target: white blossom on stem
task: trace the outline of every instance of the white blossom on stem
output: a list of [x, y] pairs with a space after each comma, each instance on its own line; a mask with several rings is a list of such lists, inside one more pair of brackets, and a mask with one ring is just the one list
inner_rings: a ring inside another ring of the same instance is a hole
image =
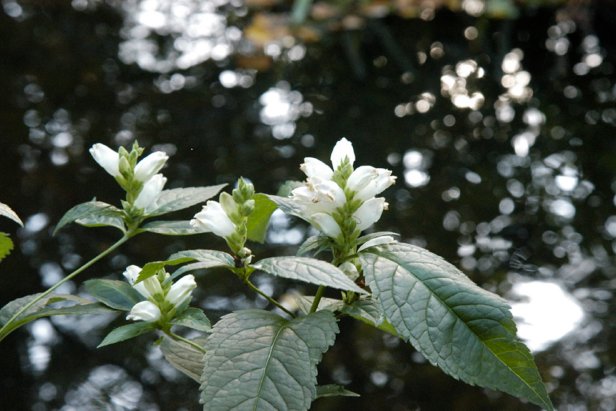
[[153, 322], [157, 321], [161, 318], [162, 314], [158, 306], [150, 301], [143, 301], [134, 305], [129, 313], [126, 318], [129, 320], [140, 321]]
[[162, 295], [163, 291], [159, 281], [155, 276], [150, 277], [140, 282], [136, 283], [138, 277], [141, 270], [141, 267], [135, 265], [131, 265], [126, 268], [123, 275], [135, 290], [136, 290], [144, 297], [148, 299], [156, 295]]
[[395, 183], [396, 177], [391, 175], [392, 174], [391, 170], [369, 166], [360, 166], [350, 175], [347, 181], [346, 188], [354, 192], [354, 198], [365, 201], [382, 192], [390, 186]]
[[216, 235], [225, 238], [227, 238], [235, 232], [236, 227], [224, 210], [220, 203], [210, 200], [206, 204], [200, 212], [196, 214], [190, 222], [191, 226], [202, 229], [204, 228], [212, 232]]
[[193, 275], [186, 275], [172, 285], [165, 297], [165, 299], [176, 307], [180, 306], [191, 299], [192, 297], [191, 293], [197, 286], [195, 279]]
[[150, 154], [137, 163], [134, 169], [134, 178], [141, 182], [146, 182], [160, 171], [165, 164], [168, 159], [169, 158], [167, 154], [161, 151], [157, 151]]
[[332, 151], [330, 159], [334, 170], [336, 170], [346, 158], [352, 166], [355, 160], [355, 155], [352, 144], [345, 138], [343, 138], [337, 142]]
[[311, 216], [311, 221], [319, 231], [323, 232], [327, 236], [333, 238], [339, 237], [342, 233], [340, 227], [336, 221], [331, 215], [324, 213], [316, 213]]
[[162, 174], [157, 174], [152, 177], [144, 184], [142, 189], [136, 199], [134, 204], [137, 208], [144, 209], [152, 209], [155, 205], [157, 199], [162, 191], [167, 180]]
[[119, 153], [113, 150], [107, 146], [100, 143], [96, 143], [91, 147], [89, 151], [92, 156], [97, 163], [108, 173], [114, 177], [120, 176], [119, 165]]
[[353, 213], [353, 217], [357, 223], [357, 230], [362, 231], [369, 227], [379, 220], [382, 214], [383, 210], [387, 208], [387, 204], [384, 198], [380, 197], [378, 198], [371, 198], [370, 200], [366, 201]]

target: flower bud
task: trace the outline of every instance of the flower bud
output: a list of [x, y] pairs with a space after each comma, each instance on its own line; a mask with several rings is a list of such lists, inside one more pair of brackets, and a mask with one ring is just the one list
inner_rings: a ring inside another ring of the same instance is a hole
[[332, 151], [330, 159], [334, 170], [335, 170], [347, 159], [351, 166], [352, 166], [355, 160], [355, 156], [352, 144], [345, 138], [343, 138], [337, 142]]
[[141, 267], [135, 265], [131, 265], [126, 268], [123, 274], [124, 276], [135, 290], [136, 290], [144, 297], [148, 299], [156, 295], [161, 295], [163, 291], [159, 281], [155, 276], [150, 277], [136, 284], [138, 277], [141, 270]]
[[191, 292], [195, 289], [197, 285], [193, 275], [186, 275], [172, 285], [167, 294], [165, 298], [168, 302], [172, 304], [176, 307], [180, 306], [192, 298]]
[[324, 213], [316, 213], [311, 216], [311, 220], [316, 227], [327, 236], [335, 239], [341, 235], [341, 230], [338, 224], [332, 216], [328, 214]]
[[144, 182], [148, 181], [149, 179], [160, 171], [165, 164], [168, 159], [168, 155], [161, 151], [157, 151], [150, 154], [137, 163], [134, 169], [134, 178], [139, 181]]
[[158, 306], [153, 303], [149, 301], [143, 301], [138, 303], [133, 306], [130, 312], [127, 316], [127, 320], [154, 322], [158, 321], [161, 317], [161, 312]]
[[134, 203], [135, 206], [140, 209], [150, 209], [154, 208], [157, 199], [162, 191], [167, 180], [162, 174], [156, 174], [146, 182], [141, 190]]
[[118, 153], [107, 146], [101, 143], [97, 143], [92, 146], [89, 151], [92, 156], [97, 163], [107, 172], [114, 177], [120, 176], [119, 164], [120, 158]]
[[203, 207], [202, 211], [196, 214], [190, 222], [191, 226], [198, 228], [204, 228], [211, 231], [216, 235], [225, 238], [229, 237], [234, 233], [236, 229], [235, 225], [227, 215], [222, 207], [218, 202], [210, 200]]
[[385, 198], [379, 197], [381, 198], [373, 198], [363, 203], [359, 208], [353, 215], [353, 217], [357, 223], [357, 230], [362, 231], [369, 227], [373, 224], [380, 219], [381, 215], [386, 206]]

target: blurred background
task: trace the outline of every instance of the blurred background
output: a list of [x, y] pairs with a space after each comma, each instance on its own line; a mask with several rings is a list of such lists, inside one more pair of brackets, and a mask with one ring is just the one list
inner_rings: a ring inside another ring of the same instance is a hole
[[[327, 159], [335, 141], [345, 136], [354, 143], [358, 163], [393, 169], [399, 181], [385, 193], [390, 207], [376, 228], [400, 232], [403, 240], [425, 247], [451, 261], [481, 286], [509, 299], [522, 337], [530, 347], [558, 410], [616, 410], [616, 206], [616, 2], [612, 0], [330, 0], [326, 1], [242, 0], [2, 0], [0, 11], [0, 201], [9, 204], [26, 223], [22, 230], [5, 218], [0, 221], [0, 230], [10, 233], [17, 247], [0, 265], [0, 304], [44, 289], [113, 243], [120, 236], [110, 228], [88, 229], [73, 224], [52, 238], [53, 227], [71, 206], [94, 198], [119, 205], [121, 192], [111, 177], [96, 165], [86, 150], [97, 141], [116, 148], [137, 141], [150, 150], [163, 150], [172, 156], [164, 172], [170, 188], [234, 182], [239, 175], [250, 178], [259, 192], [274, 193], [285, 180], [304, 178], [298, 167], [305, 155]], [[112, 326], [124, 323], [123, 317], [86, 317], [41, 319], [11, 335], [0, 346], [0, 394], [2, 410], [199, 410], [198, 385], [166, 364], [150, 335], [100, 350], [94, 348]], [[428, 364], [410, 345], [344, 318], [338, 340], [319, 368], [319, 382], [343, 384], [363, 397], [318, 399], [312, 410], [533, 410], [537, 408], [503, 394], [465, 385]], [[125, 266], [161, 259], [183, 248], [221, 248], [225, 245], [210, 235], [175, 238], [147, 234], [140, 236], [60, 290], [80, 294], [85, 278], [120, 278]], [[267, 306], [227, 272], [199, 272], [195, 302], [214, 320], [232, 309]], [[292, 255], [308, 233], [305, 224], [275, 213], [265, 245], [251, 245], [257, 256]], [[258, 275], [257, 284], [279, 298], [294, 290], [313, 294], [314, 288]], [[191, 218], [199, 206], [173, 217]]]

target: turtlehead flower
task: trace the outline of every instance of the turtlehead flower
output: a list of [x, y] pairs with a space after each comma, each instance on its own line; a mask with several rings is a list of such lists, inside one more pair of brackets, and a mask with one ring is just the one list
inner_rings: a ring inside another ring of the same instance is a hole
[[126, 318], [129, 320], [137, 321], [156, 322], [161, 318], [162, 314], [158, 306], [150, 301], [143, 301], [134, 305], [129, 313]]
[[369, 199], [382, 192], [394, 183], [396, 179], [392, 174], [391, 170], [379, 168], [375, 168], [371, 166], [360, 166], [348, 177], [346, 188], [354, 192], [354, 198], [364, 201]]
[[369, 227], [379, 220], [381, 216], [384, 209], [386, 209], [388, 204], [386, 203], [384, 198], [371, 198], [370, 200], [366, 201], [353, 213], [353, 217], [357, 224], [357, 230], [362, 231]]
[[235, 232], [236, 227], [224, 210], [220, 203], [210, 200], [203, 207], [202, 211], [196, 214], [190, 222], [192, 227], [210, 230], [212, 232], [216, 235], [225, 238], [230, 236]]
[[134, 265], [132, 265], [127, 267], [123, 274], [131, 286], [136, 290], [144, 297], [148, 299], [153, 297], [156, 295], [162, 295], [163, 291], [159, 281], [157, 277], [155, 276], [150, 277], [138, 283], [136, 283], [138, 277], [141, 270], [141, 267]]
[[178, 307], [187, 302], [192, 298], [192, 292], [197, 286], [193, 275], [186, 275], [179, 280], [171, 286], [165, 297], [165, 299], [176, 307]]
[[350, 142], [345, 138], [341, 138], [343, 139], [339, 140], [332, 151], [330, 159], [333, 166], [334, 170], [338, 168], [342, 163], [346, 158], [352, 166], [355, 160], [355, 155], [353, 147], [351, 142]]
[[332, 238], [336, 238], [340, 236], [342, 232], [340, 226], [332, 216], [328, 214], [324, 213], [317, 213], [310, 216], [310, 220], [317, 229], [322, 232], [327, 236]]
[[150, 154], [137, 163], [134, 169], [134, 178], [141, 182], [146, 182], [160, 171], [165, 164], [168, 159], [169, 158], [167, 154], [161, 151], [157, 151]]
[[136, 199], [134, 204], [137, 208], [144, 209], [150, 209], [154, 207], [156, 202], [166, 183], [167, 179], [161, 174], [157, 174], [152, 177], [144, 184], [142, 189]]
[[97, 163], [108, 173], [114, 177], [118, 177], [120, 174], [119, 166], [120, 158], [119, 153], [113, 150], [107, 146], [101, 143], [97, 143], [92, 146], [89, 151], [92, 156]]

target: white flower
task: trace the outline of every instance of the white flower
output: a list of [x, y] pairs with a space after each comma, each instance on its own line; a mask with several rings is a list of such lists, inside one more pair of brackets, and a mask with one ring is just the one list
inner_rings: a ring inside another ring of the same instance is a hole
[[134, 178], [139, 181], [143, 182], [147, 181], [160, 171], [165, 164], [168, 159], [168, 155], [161, 151], [157, 151], [150, 154], [137, 163], [134, 169]]
[[348, 177], [346, 188], [356, 193], [355, 194], [354, 198], [365, 201], [380, 193], [393, 184], [395, 183], [396, 177], [390, 175], [392, 174], [391, 170], [380, 168], [375, 168], [371, 166], [360, 166]]
[[149, 299], [155, 295], [164, 293], [159, 281], [155, 276], [150, 277], [138, 283], [136, 283], [138, 277], [141, 270], [141, 267], [135, 265], [131, 265], [126, 268], [123, 274], [124, 276], [135, 290], [136, 290], [144, 297]]
[[119, 165], [119, 154], [107, 146], [101, 143], [97, 143], [92, 146], [89, 151], [92, 156], [97, 163], [107, 172], [114, 177], [120, 176]]
[[144, 184], [142, 189], [136, 199], [134, 204], [137, 208], [144, 209], [149, 209], [153, 208], [157, 199], [162, 191], [167, 180], [162, 174], [156, 174], [151, 178]]
[[304, 172], [308, 178], [312, 179], [317, 178], [323, 180], [329, 180], [333, 177], [334, 171], [326, 164], [320, 160], [310, 157], [304, 158], [304, 163], [300, 165], [300, 170]]
[[191, 299], [191, 292], [195, 289], [197, 285], [193, 275], [186, 275], [179, 280], [171, 286], [165, 298], [169, 302], [175, 306], [178, 307], [187, 301]]
[[361, 205], [353, 215], [353, 217], [357, 223], [357, 228], [359, 231], [363, 231], [379, 220], [381, 216], [384, 209], [386, 209], [387, 205], [384, 198], [380, 197], [381, 198], [372, 198]]
[[359, 247], [358, 252], [360, 252], [368, 248], [373, 247], [379, 245], [392, 243], [397, 241], [391, 236], [380, 236], [367, 241], [361, 246]]
[[143, 301], [134, 305], [129, 313], [126, 318], [129, 320], [152, 322], [158, 321], [161, 317], [161, 312], [158, 306], [153, 303], [149, 301]]
[[355, 156], [352, 144], [345, 138], [343, 138], [337, 142], [332, 151], [330, 159], [334, 170], [336, 170], [344, 160], [346, 158], [352, 166], [355, 160]]
[[322, 232], [327, 236], [332, 238], [336, 238], [341, 235], [341, 230], [339, 225], [331, 215], [324, 213], [317, 213], [310, 216], [310, 221], [316, 226], [318, 230]]
[[196, 214], [190, 222], [191, 226], [202, 229], [204, 228], [211, 231], [215, 234], [221, 237], [226, 238], [235, 232], [236, 227], [224, 210], [220, 203], [210, 200], [203, 207], [202, 211]]

